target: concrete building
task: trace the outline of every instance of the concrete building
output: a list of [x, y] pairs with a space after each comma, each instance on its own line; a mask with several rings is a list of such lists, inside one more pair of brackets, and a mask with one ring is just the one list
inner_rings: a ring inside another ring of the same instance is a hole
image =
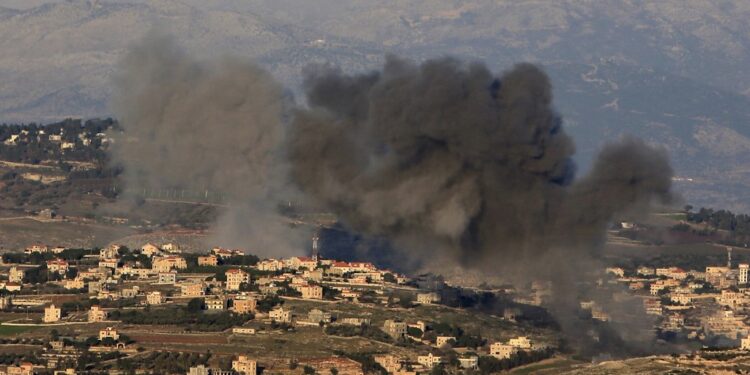
[[69, 263], [62, 259], [56, 258], [58, 259], [54, 259], [46, 261], [48, 271], [53, 273], [64, 274], [68, 271], [69, 267]]
[[314, 323], [329, 323], [332, 321], [332, 317], [331, 313], [327, 312], [317, 309], [313, 309], [308, 312], [308, 321]]
[[158, 280], [157, 278], [159, 284], [168, 284], [172, 285], [176, 283], [177, 275], [177, 273], [173, 271], [168, 271], [170, 272], [160, 272], [158, 275]]
[[153, 291], [153, 292], [147, 294], [146, 299], [146, 300], [149, 305], [157, 305], [161, 304], [165, 302], [165, 299], [161, 292], [157, 291]]
[[743, 350], [750, 350], [750, 337], [746, 337], [741, 339], [741, 344], [740, 348]]
[[103, 340], [107, 338], [110, 338], [114, 340], [118, 340], [120, 336], [116, 329], [112, 327], [107, 327], [99, 331], [99, 340]]
[[405, 338], [407, 331], [407, 323], [395, 321], [390, 319], [385, 321], [383, 327], [383, 331], [385, 332], [395, 339]]
[[151, 243], [146, 243], [148, 244], [143, 245], [141, 249], [141, 254], [143, 254], [147, 256], [152, 257], [160, 253], [162, 251], [157, 246]]
[[218, 311], [225, 310], [226, 308], [226, 299], [220, 296], [211, 296], [208, 298], [206, 298], [204, 302], [207, 310]]
[[748, 273], [750, 270], [750, 264], [744, 263], [738, 265], [739, 268], [738, 279], [739, 284], [746, 285], [748, 282]]
[[284, 310], [282, 307], [278, 307], [269, 312], [269, 318], [276, 322], [283, 323], [292, 323], [292, 312], [289, 310]]
[[498, 359], [506, 359], [510, 357], [518, 352], [518, 348], [511, 345], [499, 342], [495, 342], [490, 347], [490, 355]]
[[452, 340], [456, 341], [456, 338], [452, 336], [437, 336], [436, 339], [436, 345], [437, 347], [441, 347], [447, 344]]
[[181, 297], [201, 297], [205, 296], [205, 285], [201, 282], [187, 282], [180, 285]]
[[417, 362], [421, 365], [427, 368], [431, 368], [441, 363], [443, 361], [442, 360], [441, 356], [433, 355], [432, 353], [428, 353], [428, 355], [420, 356], [417, 357]]
[[302, 294], [303, 299], [323, 299], [323, 287], [316, 285], [305, 285], [296, 289]]
[[235, 291], [240, 290], [241, 284], [250, 282], [250, 277], [248, 273], [240, 269], [230, 269], [225, 272], [226, 280], [226, 289], [231, 291]]
[[25, 271], [16, 267], [17, 266], [12, 266], [9, 271], [8, 280], [9, 282], [22, 283], [25, 275]]
[[152, 269], [157, 272], [168, 272], [173, 269], [183, 269], [187, 268], [187, 264], [185, 259], [181, 257], [177, 256], [166, 256], [164, 257], [155, 257], [152, 262]]
[[531, 340], [524, 336], [518, 336], [518, 337], [510, 339], [508, 343], [510, 343], [508, 344], [517, 348], [527, 350], [532, 348], [532, 344]]
[[257, 303], [256, 299], [248, 296], [239, 296], [233, 300], [232, 311], [239, 314], [253, 313], [256, 309]]
[[436, 293], [420, 293], [418, 294], [417, 295], [417, 303], [422, 304], [429, 304], [438, 303], [440, 300], [440, 296]]
[[47, 307], [46, 307], [44, 311], [43, 322], [47, 323], [58, 322], [61, 318], [61, 309], [60, 309], [53, 304]]
[[218, 264], [218, 257], [214, 255], [208, 255], [206, 256], [199, 256], [197, 260], [198, 265], [201, 266], [217, 266]]
[[250, 359], [246, 356], [240, 354], [237, 359], [232, 361], [232, 370], [233, 370], [243, 375], [257, 375], [257, 361]]
[[107, 312], [102, 309], [97, 305], [92, 305], [89, 311], [88, 316], [88, 321], [91, 322], [101, 322], [106, 320], [107, 318]]

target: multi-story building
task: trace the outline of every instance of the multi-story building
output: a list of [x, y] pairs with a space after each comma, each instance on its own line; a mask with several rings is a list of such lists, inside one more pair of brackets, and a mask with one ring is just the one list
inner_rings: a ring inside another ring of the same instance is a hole
[[185, 259], [181, 257], [177, 256], [166, 256], [164, 257], [155, 257], [152, 261], [152, 269], [157, 272], [168, 272], [173, 269], [183, 269], [187, 268], [187, 264]]
[[201, 282], [187, 282], [180, 285], [181, 297], [201, 297], [205, 296], [205, 285]]
[[405, 337], [407, 332], [407, 323], [393, 320], [385, 320], [383, 327], [383, 331], [385, 332], [395, 339], [399, 339]]
[[236, 297], [233, 301], [232, 310], [233, 312], [240, 314], [252, 313], [256, 311], [257, 302], [254, 298], [246, 296]]
[[157, 282], [160, 284], [168, 284], [172, 285], [176, 283], [177, 275], [177, 273], [173, 271], [168, 271], [170, 272], [160, 272], [158, 275]]
[[332, 321], [332, 317], [331, 313], [327, 312], [317, 309], [313, 309], [308, 312], [308, 321], [314, 323], [329, 323]]
[[164, 303], [165, 299], [161, 292], [157, 291], [153, 291], [153, 292], [148, 293], [146, 297], [147, 303], [150, 305], [156, 305]]
[[436, 303], [440, 301], [440, 296], [436, 293], [420, 293], [418, 294], [417, 295], [417, 302], [420, 304], [431, 304]]
[[199, 266], [217, 266], [218, 264], [218, 258], [216, 255], [210, 254], [212, 255], [200, 256], [197, 258], [197, 262]]
[[55, 259], [49, 260], [46, 262], [48, 271], [60, 274], [64, 274], [68, 271], [69, 267], [69, 263], [62, 259], [57, 258]]
[[256, 266], [260, 271], [273, 271], [273, 272], [282, 270], [284, 267], [284, 262], [280, 260], [272, 259], [269, 259], [258, 262]]
[[49, 247], [47, 245], [43, 244], [33, 244], [25, 249], [24, 253], [28, 254], [37, 253], [46, 253], [49, 251]]
[[106, 320], [107, 318], [107, 312], [102, 309], [97, 305], [92, 305], [88, 314], [88, 321], [91, 322], [101, 322]]
[[433, 355], [432, 353], [428, 353], [428, 355], [420, 356], [417, 357], [417, 362], [421, 365], [427, 368], [431, 368], [441, 363], [443, 361], [442, 360], [441, 356]]
[[527, 350], [532, 348], [532, 344], [531, 340], [527, 337], [523, 336], [518, 336], [518, 337], [510, 339], [508, 343], [510, 345], [520, 349], [524, 349]]
[[292, 310], [285, 310], [281, 307], [278, 307], [269, 312], [269, 318], [274, 321], [282, 323], [292, 323]]
[[43, 322], [48, 323], [56, 322], [60, 320], [61, 318], [61, 309], [52, 304], [44, 309], [44, 311]]
[[240, 374], [245, 375], [257, 375], [257, 361], [250, 359], [246, 356], [240, 354], [237, 359], [232, 361], [232, 369]]
[[518, 348], [511, 345], [499, 342], [495, 342], [490, 347], [490, 355], [498, 359], [506, 359], [510, 357], [518, 352]]
[[225, 310], [226, 308], [226, 301], [223, 297], [219, 296], [212, 296], [208, 298], [206, 298], [204, 302], [207, 310], [214, 310], [218, 311]]
[[250, 277], [248, 273], [240, 269], [230, 269], [225, 272], [226, 280], [226, 289], [235, 291], [240, 289], [241, 284], [250, 282]]
[[116, 329], [112, 327], [107, 327], [99, 331], [99, 340], [103, 340], [107, 338], [110, 338], [114, 340], [118, 340], [120, 336]]
[[297, 288], [297, 289], [302, 295], [302, 299], [323, 299], [323, 287], [316, 285], [305, 285]]
[[743, 285], [748, 284], [748, 273], [750, 270], [750, 264], [744, 263], [740, 264], [739, 265], [738, 282]]
[[119, 253], [120, 245], [113, 245], [100, 249], [99, 254], [99, 258], [100, 260], [111, 259], [117, 258], [117, 257]]
[[155, 245], [151, 243], [146, 243], [148, 244], [143, 245], [141, 249], [141, 254], [143, 254], [147, 256], [152, 257], [161, 253], [161, 249]]
[[108, 259], [103, 259], [99, 261], [98, 266], [101, 268], [106, 268], [117, 269], [119, 261], [115, 258], [110, 258]]
[[437, 336], [436, 339], [436, 345], [437, 347], [441, 347], [447, 344], [452, 340], [455, 341], [456, 339], [455, 337], [451, 336]]
[[9, 277], [8, 282], [22, 283], [25, 275], [25, 271], [16, 267], [17, 266], [12, 266], [9, 271]]

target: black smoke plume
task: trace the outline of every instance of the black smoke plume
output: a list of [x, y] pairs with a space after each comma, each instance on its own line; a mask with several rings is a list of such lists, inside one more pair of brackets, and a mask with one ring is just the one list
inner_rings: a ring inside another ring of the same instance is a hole
[[299, 110], [293, 120], [288, 149], [293, 180], [319, 204], [334, 210], [346, 224], [360, 232], [390, 238], [419, 257], [453, 259], [473, 267], [490, 269], [538, 260], [541, 255], [564, 248], [564, 256], [572, 258], [596, 250], [604, 239], [606, 226], [616, 214], [670, 198], [671, 169], [665, 152], [631, 138], [604, 146], [590, 174], [574, 181], [573, 142], [563, 129], [561, 120], [553, 108], [549, 78], [537, 67], [523, 63], [496, 78], [482, 64], [465, 65], [453, 59], [430, 60], [418, 66], [390, 56], [382, 72], [353, 76], [325, 67], [308, 70], [305, 83], [309, 108]]
[[[613, 319], [627, 322], [620, 334], [622, 342], [649, 343], [651, 326], [639, 307], [624, 309], [635, 302], [621, 303], [581, 290], [579, 283], [594, 280], [586, 272], [601, 267], [595, 260], [605, 240], [607, 226], [617, 215], [644, 212], [653, 201], [669, 202], [672, 172], [665, 152], [630, 137], [604, 146], [589, 173], [575, 180], [574, 146], [553, 106], [549, 78], [535, 65], [520, 64], [497, 78], [483, 64], [465, 64], [450, 58], [427, 61], [418, 65], [389, 56], [382, 71], [361, 75], [347, 75], [325, 65], [309, 69], [305, 80], [308, 108], [296, 111], [288, 140], [292, 179], [319, 205], [333, 210], [354, 231], [389, 240], [414, 259], [424, 261], [428, 271], [450, 268], [459, 263], [468, 273], [502, 274], [519, 283], [534, 280], [550, 280], [553, 290], [550, 308], [578, 348], [617, 342], [600, 335], [587, 342], [585, 333], [593, 329], [590, 320], [580, 319], [579, 300], [594, 299], [612, 314]], [[637, 345], [619, 345], [622, 354]], [[617, 345], [601, 348], [611, 354]]]

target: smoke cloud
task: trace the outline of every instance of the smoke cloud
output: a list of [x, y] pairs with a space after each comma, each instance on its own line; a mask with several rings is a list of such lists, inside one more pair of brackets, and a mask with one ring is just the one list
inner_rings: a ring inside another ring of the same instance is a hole
[[290, 229], [276, 212], [276, 204], [292, 197], [335, 213], [346, 227], [371, 238], [387, 240], [410, 261], [420, 261], [432, 269], [457, 264], [489, 274], [504, 274], [517, 281], [547, 279], [555, 289], [551, 307], [567, 330], [576, 334], [588, 330], [576, 316], [578, 298], [588, 298], [576, 285], [585, 274], [581, 267], [596, 268], [597, 253], [605, 241], [606, 227], [617, 215], [644, 212], [653, 201], [669, 202], [672, 172], [665, 151], [629, 137], [604, 146], [589, 173], [577, 179], [572, 158], [575, 148], [552, 104], [552, 89], [547, 75], [533, 64], [520, 64], [498, 77], [480, 63], [466, 64], [448, 57], [416, 64], [390, 56], [381, 71], [351, 76], [329, 66], [312, 66], [303, 73], [307, 106], [292, 106], [279, 83], [254, 63], [228, 58], [208, 63], [194, 62], [167, 37], [153, 35], [125, 56], [115, 80], [117, 89], [113, 105], [125, 131], [113, 151], [130, 186], [222, 191], [227, 194], [230, 208], [218, 218], [211, 244], [243, 247], [261, 255], [278, 256], [302, 252], [307, 234]]
[[165, 188], [212, 194], [223, 194], [228, 207], [219, 217], [209, 244], [244, 248], [262, 255], [287, 255], [301, 252], [307, 236], [290, 229], [276, 212], [276, 205], [288, 192], [281, 150], [284, 140], [283, 116], [286, 100], [282, 88], [271, 75], [255, 64], [229, 57], [206, 63], [196, 61], [186, 54], [169, 36], [152, 34], [131, 49], [121, 62], [115, 77], [116, 91], [111, 105], [125, 131], [112, 148], [114, 161], [124, 167], [124, 178], [130, 189]]
[[565, 255], [573, 258], [603, 242], [607, 223], [618, 213], [670, 198], [671, 171], [665, 151], [655, 149], [636, 139], [626, 139], [605, 146], [588, 176], [574, 182], [573, 144], [552, 106], [551, 86], [546, 75], [534, 65], [520, 64], [497, 79], [482, 64], [465, 65], [453, 59], [430, 60], [418, 66], [390, 56], [382, 72], [350, 76], [326, 66], [308, 70], [305, 83], [309, 108], [296, 112], [289, 140], [292, 178], [319, 204], [334, 210], [349, 226], [361, 232], [393, 239], [420, 257], [448, 256], [469, 266], [489, 269], [531, 261], [554, 249], [565, 248]]
[[[319, 66], [306, 71], [305, 86], [309, 107], [296, 112], [289, 137], [289, 155], [292, 179], [320, 205], [336, 212], [344, 223], [359, 232], [388, 239], [413, 258], [425, 261], [427, 270], [439, 270], [460, 262], [466, 270], [506, 275], [517, 284], [537, 279], [552, 281], [553, 293], [550, 307], [571, 337], [593, 329], [590, 320], [580, 320], [578, 300], [591, 298], [604, 308], [611, 307], [612, 318], [630, 321], [622, 336], [634, 340], [636, 328], [648, 323], [649, 319], [605, 298], [580, 289], [578, 283], [593, 279], [586, 273], [602, 266], [595, 259], [605, 240], [607, 225], [618, 215], [644, 211], [653, 201], [670, 202], [671, 171], [666, 152], [629, 137], [604, 146], [589, 174], [575, 180], [574, 146], [553, 106], [549, 77], [534, 65], [521, 63], [497, 78], [482, 64], [465, 64], [450, 58], [427, 61], [419, 65], [389, 56], [382, 71], [361, 75], [346, 75], [331, 67]], [[600, 345], [576, 337], [575, 346]]]

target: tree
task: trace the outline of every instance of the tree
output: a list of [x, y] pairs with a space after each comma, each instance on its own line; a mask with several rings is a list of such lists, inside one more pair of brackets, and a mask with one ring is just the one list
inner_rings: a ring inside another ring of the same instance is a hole
[[306, 375], [312, 375], [316, 373], [315, 369], [310, 366], [306, 365], [303, 368], [303, 373]]
[[202, 310], [204, 305], [204, 300], [201, 298], [194, 298], [189, 301], [187, 306], [187, 310], [192, 313], [198, 312]]

